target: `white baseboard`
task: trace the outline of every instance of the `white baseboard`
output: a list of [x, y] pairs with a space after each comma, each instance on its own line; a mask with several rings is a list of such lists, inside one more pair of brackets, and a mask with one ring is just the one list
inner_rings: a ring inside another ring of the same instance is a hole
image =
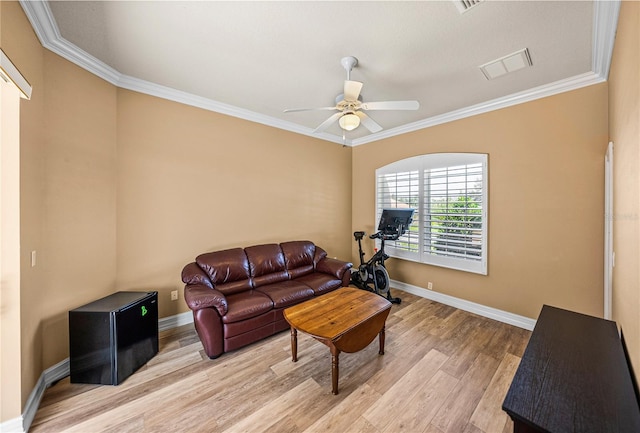
[[23, 433], [27, 431], [23, 429], [23, 417], [22, 416], [0, 423], [0, 432], [15, 433]]
[[161, 332], [166, 330], [175, 328], [186, 324], [193, 323], [193, 315], [191, 311], [190, 311], [159, 319], [159, 331]]
[[391, 287], [428, 299], [488, 318], [515, 326], [532, 331], [537, 320], [518, 315], [462, 299], [398, 281], [392, 279], [390, 282]]
[[[28, 431], [34, 418], [45, 391], [49, 387], [70, 374], [70, 369], [69, 358], [66, 358], [57, 364], [45, 370], [40, 376], [26, 403], [24, 413], [19, 417], [0, 423], [0, 432], [23, 433]], [[158, 324], [158, 330], [160, 332], [193, 322], [193, 317], [191, 311], [159, 319]]]
[[41, 374], [34, 388], [30, 394], [26, 403], [24, 412], [20, 417], [0, 423], [0, 432], [18, 432], [23, 433], [28, 431], [38, 408], [45, 391], [48, 387], [60, 380], [69, 375], [69, 358], [66, 359], [47, 369]]
[[[391, 287], [428, 299], [485, 317], [515, 326], [529, 330], [533, 330], [536, 320], [479, 304], [402, 282], [391, 280]], [[23, 416], [0, 423], [0, 432], [23, 433], [28, 431], [46, 389], [58, 381], [70, 375], [69, 358], [67, 358], [57, 364], [47, 369], [42, 373], [28, 399]], [[158, 327], [160, 332], [194, 322], [191, 311], [179, 314], [159, 319]]]

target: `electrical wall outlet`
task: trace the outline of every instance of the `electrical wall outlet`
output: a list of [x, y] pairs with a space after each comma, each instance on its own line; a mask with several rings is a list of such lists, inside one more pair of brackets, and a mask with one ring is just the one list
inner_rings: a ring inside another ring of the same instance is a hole
[[429, 290], [433, 290], [433, 284], [432, 282], [428, 282], [427, 289]]
[[171, 290], [171, 300], [174, 301], [178, 300], [178, 292], [177, 290], [173, 290], [172, 292]]

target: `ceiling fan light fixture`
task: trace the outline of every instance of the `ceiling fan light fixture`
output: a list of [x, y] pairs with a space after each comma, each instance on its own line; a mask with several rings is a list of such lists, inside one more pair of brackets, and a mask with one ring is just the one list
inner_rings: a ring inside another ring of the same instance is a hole
[[360, 118], [356, 114], [352, 113], [347, 113], [339, 118], [339, 124], [341, 128], [347, 131], [352, 131], [360, 125]]

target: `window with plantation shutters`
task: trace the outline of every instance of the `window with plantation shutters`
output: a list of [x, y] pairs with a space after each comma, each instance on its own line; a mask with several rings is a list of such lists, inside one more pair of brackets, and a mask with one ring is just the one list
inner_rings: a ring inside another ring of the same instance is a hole
[[386, 251], [390, 256], [482, 274], [487, 274], [487, 229], [488, 225], [487, 198], [487, 154], [440, 153], [419, 156], [395, 162], [376, 170], [376, 221], [380, 218], [383, 208], [415, 208], [413, 222], [406, 234], [397, 240], [386, 244]]
[[386, 251], [393, 250], [395, 256], [402, 256], [410, 258], [413, 253], [419, 253], [418, 213], [417, 209], [420, 199], [420, 193], [419, 170], [413, 170], [411, 171], [395, 172], [384, 174], [378, 176], [377, 189], [377, 204], [376, 221], [379, 221], [383, 209], [392, 208], [411, 208], [415, 209], [413, 222], [405, 234], [396, 241], [387, 241], [385, 245]]

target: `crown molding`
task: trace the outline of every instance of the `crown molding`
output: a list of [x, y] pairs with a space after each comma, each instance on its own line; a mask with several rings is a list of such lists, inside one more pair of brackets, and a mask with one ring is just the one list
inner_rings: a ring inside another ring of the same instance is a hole
[[228, 104], [223, 103], [190, 93], [167, 87], [126, 75], [121, 75], [116, 85], [121, 88], [130, 90], [211, 111], [226, 115], [296, 133], [337, 143], [342, 143], [341, 138], [328, 134], [314, 134], [311, 128], [303, 127], [294, 123], [268, 116]]
[[386, 130], [352, 141], [351, 145], [356, 146], [383, 139], [450, 122], [550, 96], [574, 90], [607, 81], [612, 57], [621, 1], [617, 0], [594, 0], [593, 22], [592, 71], [548, 84], [468, 107], [428, 118], [424, 120]]
[[582, 74], [517, 93], [453, 111], [387, 130], [358, 139], [352, 140], [352, 147], [383, 139], [427, 128], [481, 114], [516, 105], [588, 86], [606, 81], [604, 78], [592, 72]]
[[349, 146], [356, 146], [411, 132], [418, 130], [550, 96], [606, 81], [608, 77], [615, 39], [621, 0], [594, 0], [592, 58], [592, 71], [553, 83], [453, 111], [356, 139], [347, 139], [328, 133], [317, 134], [310, 128], [234, 106], [122, 74], [69, 42], [62, 37], [46, 0], [20, 0], [21, 5], [42, 45], [51, 51], [118, 87], [231, 116], [319, 139]]
[[592, 68], [593, 72], [602, 77], [606, 81], [608, 78], [613, 52], [617, 26], [621, 4], [621, 0], [603, 0], [594, 2], [593, 28], [592, 57]]
[[102, 62], [68, 41], [61, 36], [51, 10], [47, 1], [39, 1], [20, 0], [21, 5], [35, 32], [41, 43], [44, 47], [86, 70], [116, 86], [121, 76], [119, 72]]

